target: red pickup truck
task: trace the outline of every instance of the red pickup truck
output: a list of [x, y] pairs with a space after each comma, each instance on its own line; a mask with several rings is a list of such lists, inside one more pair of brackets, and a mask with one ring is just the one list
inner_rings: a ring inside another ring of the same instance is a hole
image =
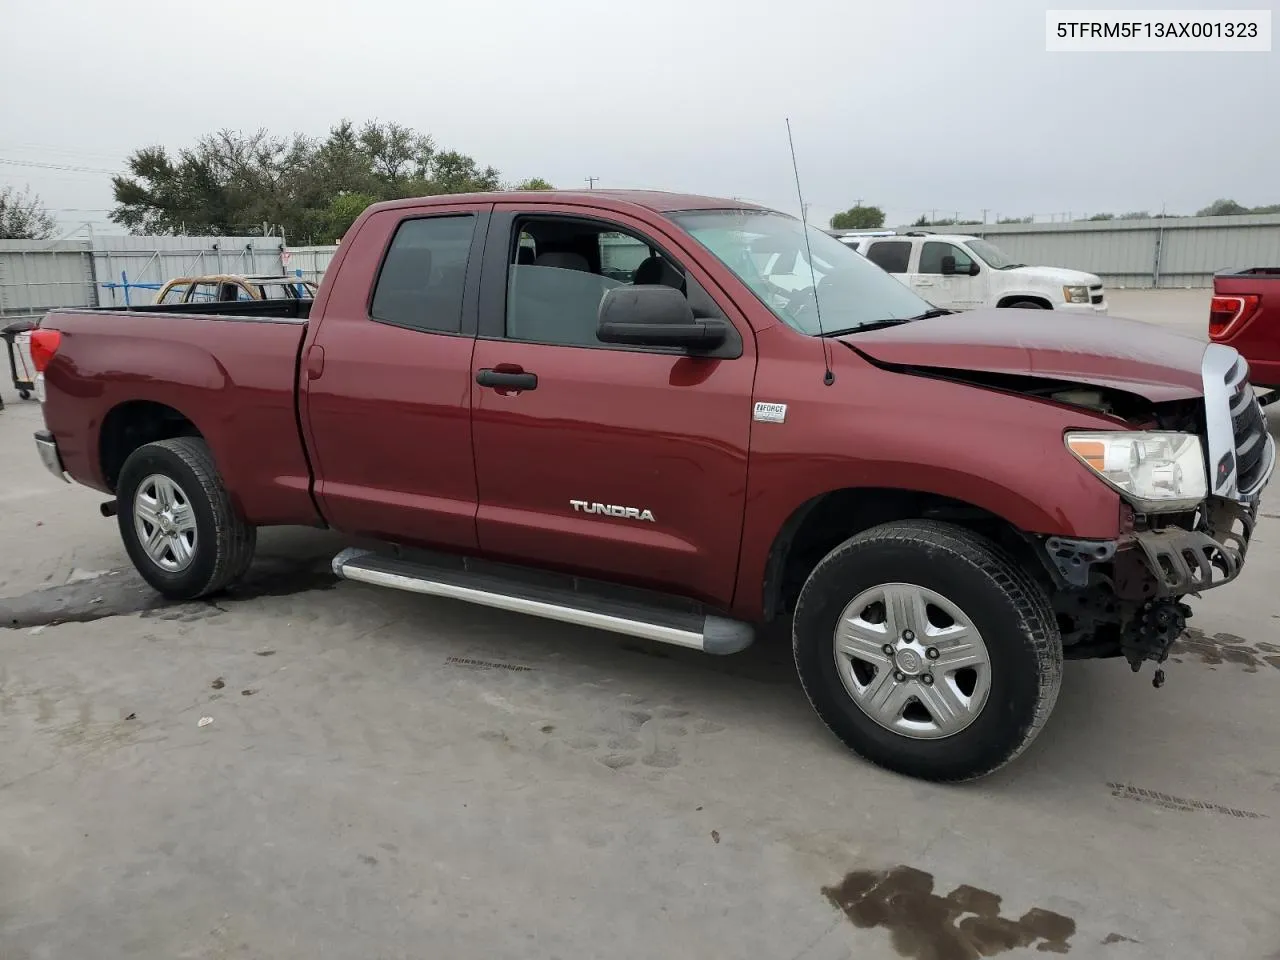
[[33, 337], [46, 427], [35, 440], [52, 472], [105, 492], [131, 560], [157, 591], [180, 600], [218, 592], [249, 567], [259, 525], [322, 524], [384, 549], [342, 551], [333, 569], [347, 579], [502, 608], [725, 655], [746, 648], [763, 622], [790, 617], [797, 672], [817, 713], [849, 747], [877, 764], [921, 778], [958, 781], [987, 774], [1021, 753], [1046, 722], [1057, 697], [1065, 656], [1164, 662], [1190, 611], [1182, 598], [1237, 577], [1276, 452], [1237, 351], [1113, 318], [1065, 317], [1052, 325], [1024, 310], [940, 311], [839, 241], [780, 213], [741, 203], [654, 191], [472, 195], [398, 201], [371, 206], [348, 232], [313, 301], [51, 311]]
[[1233, 347], [1248, 361], [1254, 385], [1280, 388], [1280, 267], [1274, 268], [1256, 268], [1216, 274], [1210, 308], [1209, 334], [1211, 341]]

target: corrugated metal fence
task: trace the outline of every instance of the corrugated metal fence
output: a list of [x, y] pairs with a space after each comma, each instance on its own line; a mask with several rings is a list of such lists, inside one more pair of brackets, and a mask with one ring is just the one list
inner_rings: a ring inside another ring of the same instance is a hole
[[[1211, 287], [1214, 273], [1226, 269], [1241, 269], [1258, 266], [1280, 266], [1280, 215], [1245, 215], [1222, 217], [1191, 217], [1049, 223], [944, 226], [923, 228], [936, 233], [955, 233], [983, 236], [1018, 261], [1030, 264], [1078, 269], [1097, 274], [1111, 287]], [[897, 227], [899, 233], [917, 228]]]
[[109, 236], [52, 243], [46, 241], [0, 240], [0, 317], [38, 316], [54, 306], [114, 306], [151, 302], [158, 288], [174, 277], [198, 274], [281, 274], [283, 242], [279, 237], [195, 237]]
[[[59, 242], [0, 240], [0, 317], [38, 316], [53, 306], [114, 306], [153, 301], [155, 290], [173, 277], [211, 273], [294, 275], [319, 282], [338, 247], [330, 246], [284, 248], [280, 237], [204, 237], [108, 236]], [[928, 228], [939, 233], [951, 231], [984, 236], [1016, 260], [1030, 264], [1069, 267], [1098, 274], [1111, 287], [1209, 287], [1217, 270], [1280, 265], [1280, 215], [1246, 215], [1230, 217], [1095, 221], [1042, 224], [1007, 224]]]

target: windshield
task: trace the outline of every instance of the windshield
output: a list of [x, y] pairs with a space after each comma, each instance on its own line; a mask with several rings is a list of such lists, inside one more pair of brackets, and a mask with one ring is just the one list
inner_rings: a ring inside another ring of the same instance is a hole
[[[874, 322], [915, 318], [933, 308], [895, 278], [845, 244], [810, 226], [807, 231], [813, 260], [811, 270], [800, 220], [772, 211], [722, 210], [672, 214], [674, 220], [734, 272], [778, 318], [793, 328], [810, 336], [821, 333], [850, 332]], [[821, 332], [817, 307], [821, 312]]]
[[968, 248], [993, 269], [1004, 270], [1025, 266], [1025, 264], [1015, 262], [996, 246], [982, 239], [973, 238], [966, 241]]

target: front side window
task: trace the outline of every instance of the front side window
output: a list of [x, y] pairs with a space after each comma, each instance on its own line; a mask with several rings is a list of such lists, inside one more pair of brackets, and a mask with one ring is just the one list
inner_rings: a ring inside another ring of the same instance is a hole
[[519, 225], [509, 262], [505, 326], [506, 337], [520, 341], [587, 347], [617, 347], [600, 343], [596, 335], [600, 302], [609, 290], [624, 285], [666, 284], [688, 295], [685, 273], [647, 241], [632, 234], [598, 222], [547, 217], [524, 219]]
[[974, 261], [971, 256], [962, 248], [952, 243], [939, 241], [928, 241], [923, 244], [920, 259], [919, 274], [943, 274], [942, 263], [945, 256], [954, 258], [955, 267], [954, 272], [962, 275], [969, 274]]
[[676, 213], [668, 215], [739, 277], [780, 320], [806, 335], [852, 332], [871, 323], [914, 318], [930, 311], [933, 307], [864, 256], [822, 231], [809, 226], [806, 230], [798, 219], [772, 211], [738, 209]]
[[400, 223], [392, 240], [377, 280], [370, 309], [371, 319], [426, 332], [460, 333], [466, 271], [476, 220], [473, 214], [410, 219]]
[[163, 304], [173, 304], [182, 302], [189, 289], [190, 284], [185, 282], [175, 284], [165, 291], [160, 301]]

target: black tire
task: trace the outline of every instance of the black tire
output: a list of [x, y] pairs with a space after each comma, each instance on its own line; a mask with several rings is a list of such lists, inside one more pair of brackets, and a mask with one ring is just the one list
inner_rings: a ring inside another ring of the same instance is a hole
[[1004, 305], [1005, 308], [1032, 309], [1043, 310], [1052, 309], [1041, 302], [1033, 300], [1015, 300]]
[[[858, 755], [882, 767], [920, 779], [952, 783], [992, 774], [1027, 748], [1047, 721], [1059, 693], [1063, 660], [1061, 637], [1048, 600], [1041, 588], [999, 546], [959, 526], [913, 519], [881, 525], [854, 536], [830, 552], [812, 571], [799, 597], [793, 626], [793, 649], [798, 672], [809, 701], [829, 728]], [[936, 739], [918, 739], [887, 729], [862, 710], [841, 681], [833, 646], [836, 626], [846, 606], [864, 590], [890, 583], [915, 584], [944, 596], [960, 607], [980, 633], [990, 661], [990, 690], [977, 716], [959, 732]]]
[[[142, 577], [156, 590], [172, 600], [191, 600], [218, 592], [243, 575], [251, 563], [256, 544], [256, 528], [237, 515], [205, 441], [198, 437], [180, 437], [149, 443], [137, 448], [124, 462], [117, 485], [117, 516], [121, 536], [129, 556]], [[188, 566], [176, 572], [164, 569], [150, 557], [140, 541], [135, 522], [135, 503], [140, 483], [154, 475], [165, 476], [178, 486], [193, 508], [196, 532], [194, 552]]]
[[26, 389], [20, 389], [18, 392], [20, 399], [25, 400], [29, 400], [32, 395], [31, 391]]

